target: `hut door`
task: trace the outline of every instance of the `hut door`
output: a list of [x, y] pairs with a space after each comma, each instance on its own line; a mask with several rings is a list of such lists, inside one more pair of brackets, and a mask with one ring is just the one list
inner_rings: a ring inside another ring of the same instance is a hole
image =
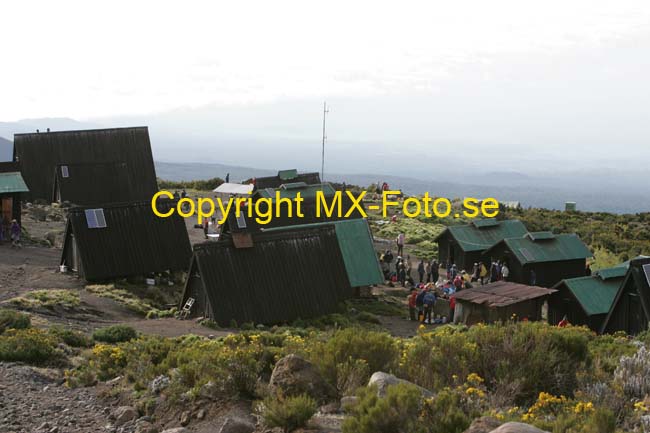
[[8, 224], [10, 224], [13, 218], [13, 198], [11, 197], [3, 197], [2, 200], [2, 219]]
[[645, 330], [645, 322], [642, 310], [641, 302], [640, 302], [638, 294], [634, 293], [628, 293], [627, 300], [628, 334], [635, 335]]
[[76, 241], [74, 237], [74, 234], [72, 234], [71, 237], [72, 250], [72, 254], [70, 266], [71, 266], [71, 270], [75, 271], [79, 271], [79, 256], [78, 247]]

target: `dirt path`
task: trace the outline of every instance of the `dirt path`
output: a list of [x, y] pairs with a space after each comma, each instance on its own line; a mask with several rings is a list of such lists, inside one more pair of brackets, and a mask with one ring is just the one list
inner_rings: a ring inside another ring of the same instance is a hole
[[43, 370], [12, 363], [0, 363], [0, 431], [7, 433], [19, 432], [82, 433], [110, 431], [104, 428], [108, 421], [107, 415], [111, 409], [103, 405], [94, 393], [94, 388], [69, 389], [61, 384], [62, 380], [60, 372], [55, 370]]

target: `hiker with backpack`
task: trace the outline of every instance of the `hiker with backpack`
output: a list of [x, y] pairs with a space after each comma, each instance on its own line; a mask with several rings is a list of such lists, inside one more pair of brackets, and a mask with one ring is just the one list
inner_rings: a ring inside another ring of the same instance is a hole
[[436, 300], [436, 296], [432, 289], [429, 289], [425, 294], [423, 298], [424, 310], [424, 323], [433, 324], [432, 314]]
[[424, 286], [425, 285], [420, 284], [419, 286], [420, 290], [417, 295], [416, 298], [416, 307], [418, 310], [418, 319], [425, 317], [424, 316], [424, 298], [427, 292]]

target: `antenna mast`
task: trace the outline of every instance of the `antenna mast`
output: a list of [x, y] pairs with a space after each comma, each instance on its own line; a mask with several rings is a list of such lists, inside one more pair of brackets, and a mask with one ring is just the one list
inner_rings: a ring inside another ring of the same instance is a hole
[[324, 159], [325, 151], [326, 131], [326, 116], [329, 111], [327, 108], [326, 102], [324, 102], [323, 109], [323, 122], [322, 143], [322, 154], [321, 175], [321, 182], [324, 182]]

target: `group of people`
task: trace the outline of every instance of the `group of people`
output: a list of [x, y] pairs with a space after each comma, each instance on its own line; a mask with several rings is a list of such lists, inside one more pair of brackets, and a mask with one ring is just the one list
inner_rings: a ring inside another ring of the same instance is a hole
[[0, 229], [0, 243], [3, 243], [7, 240], [11, 240], [11, 248], [18, 248], [22, 247], [21, 240], [21, 228], [19, 224], [15, 218], [11, 222], [11, 224], [7, 223], [7, 221], [3, 216], [2, 223]]

